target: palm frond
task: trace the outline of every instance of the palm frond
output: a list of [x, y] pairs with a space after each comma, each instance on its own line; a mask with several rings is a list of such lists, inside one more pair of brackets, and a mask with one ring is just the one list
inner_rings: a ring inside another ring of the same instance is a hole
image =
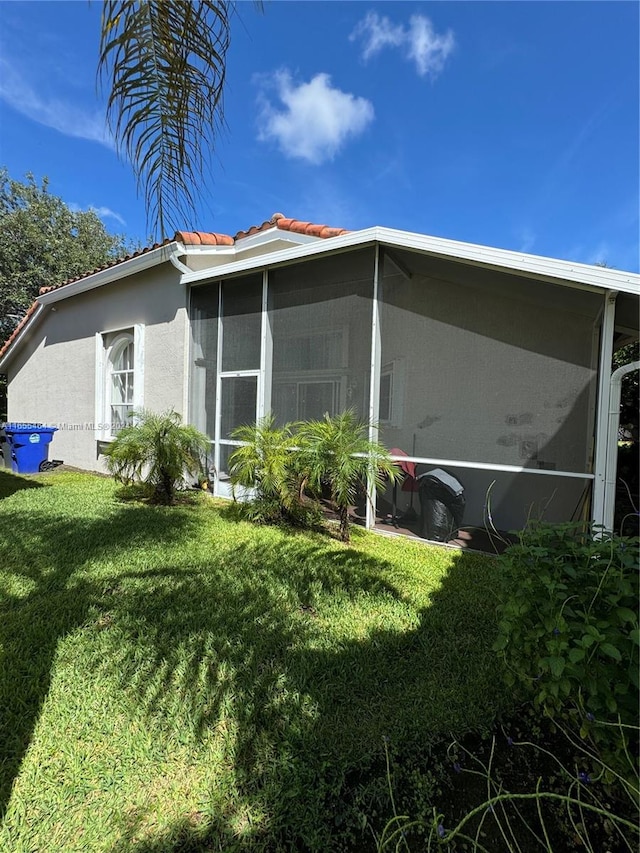
[[108, 0], [104, 3], [98, 73], [102, 82], [108, 82], [107, 118], [118, 148], [132, 163], [138, 184], [145, 198], [149, 226], [163, 238], [189, 223], [193, 215], [195, 191], [203, 180], [217, 134], [224, 125], [223, 94], [232, 4], [223, 0]]

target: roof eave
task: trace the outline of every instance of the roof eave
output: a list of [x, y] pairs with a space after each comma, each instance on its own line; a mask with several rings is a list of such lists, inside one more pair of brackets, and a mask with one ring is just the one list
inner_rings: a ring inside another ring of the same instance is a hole
[[640, 276], [634, 273], [540, 256], [472, 244], [377, 226], [318, 241], [306, 246], [295, 246], [266, 255], [239, 260], [210, 269], [200, 270], [183, 276], [182, 283], [191, 284], [277, 265], [290, 263], [317, 255], [336, 252], [376, 242], [393, 247], [404, 248], [464, 263], [518, 274], [572, 287], [578, 286], [597, 291], [618, 291], [640, 295]]
[[381, 243], [414, 250], [487, 267], [520, 273], [564, 284], [578, 283], [599, 290], [615, 290], [640, 295], [640, 275], [630, 272], [569, 261], [456, 241], [381, 227], [378, 238]]
[[196, 271], [190, 274], [185, 274], [181, 280], [186, 284], [192, 284], [244, 272], [276, 265], [289, 263], [316, 255], [374, 243], [377, 238], [379, 228], [374, 227], [358, 231], [348, 232], [344, 234], [326, 239], [315, 239], [311, 242], [253, 257], [236, 261], [213, 268]]
[[68, 284], [63, 285], [38, 296], [37, 301], [43, 305], [51, 304], [81, 293], [100, 287], [113, 281], [122, 279], [170, 260], [172, 255], [184, 254], [179, 248], [180, 244], [172, 242], [135, 257], [129, 259]]
[[39, 304], [15, 338], [0, 357], [0, 373], [4, 372], [5, 369], [12, 357], [20, 347], [23, 342], [27, 339], [37, 322], [46, 312], [45, 307]]

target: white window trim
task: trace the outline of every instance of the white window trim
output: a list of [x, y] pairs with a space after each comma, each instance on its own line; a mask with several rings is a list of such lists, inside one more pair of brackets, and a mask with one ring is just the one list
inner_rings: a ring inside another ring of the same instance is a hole
[[[110, 395], [110, 369], [112, 353], [122, 344], [124, 340], [132, 341], [134, 345], [134, 371], [133, 409], [142, 409], [144, 403], [145, 324], [134, 324], [134, 326], [120, 331], [106, 332], [98, 332], [95, 336], [95, 420], [94, 427], [96, 434], [97, 440], [104, 442], [113, 441], [116, 437], [111, 430]], [[117, 335], [109, 346], [105, 346], [106, 335]]]
[[380, 413], [379, 420], [380, 426], [393, 427], [402, 427], [404, 416], [405, 370], [405, 360], [401, 358], [388, 362], [381, 366], [380, 371], [380, 385], [384, 375], [391, 375], [390, 417], [385, 419]]

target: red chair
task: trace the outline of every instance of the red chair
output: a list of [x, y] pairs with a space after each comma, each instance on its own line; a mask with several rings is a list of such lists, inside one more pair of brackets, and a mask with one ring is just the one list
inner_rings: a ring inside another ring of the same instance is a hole
[[[389, 522], [398, 529], [400, 520], [414, 520], [416, 516], [413, 506], [413, 494], [418, 491], [418, 484], [416, 478], [415, 463], [407, 459], [394, 460], [394, 464], [400, 468], [404, 475], [402, 483], [402, 492], [411, 492], [411, 498], [409, 510], [402, 517], [397, 515], [397, 481], [394, 482], [392, 496], [392, 513]], [[407, 453], [398, 448], [393, 448], [389, 450], [390, 456], [407, 457]]]

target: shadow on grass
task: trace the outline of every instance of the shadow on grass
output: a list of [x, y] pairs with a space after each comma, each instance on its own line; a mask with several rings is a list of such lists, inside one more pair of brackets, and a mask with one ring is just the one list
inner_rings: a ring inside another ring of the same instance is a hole
[[27, 489], [35, 489], [45, 487], [42, 483], [32, 480], [26, 479], [25, 477], [0, 469], [0, 500], [9, 497], [17, 492]]
[[[125, 824], [123, 837], [113, 852], [236, 850], [334, 850], [345, 837], [355, 836], [363, 844], [361, 819], [369, 807], [390, 810], [385, 775], [384, 738], [388, 738], [395, 755], [417, 769], [412, 755], [428, 756], [430, 744], [454, 731], [458, 734], [490, 727], [501, 702], [495, 657], [490, 652], [494, 628], [494, 605], [488, 592], [491, 566], [479, 572], [479, 559], [460, 553], [412, 629], [385, 628], [385, 609], [403, 608], [401, 591], [382, 577], [390, 566], [353, 548], [329, 549], [316, 539], [301, 534], [287, 537], [268, 547], [242, 544], [192, 575], [166, 567], [146, 575], [155, 580], [153, 595], [142, 589], [114, 604], [116, 619], [133, 629], [141, 616], [146, 627], [135, 659], [118, 661], [122, 685], [153, 722], [170, 734], [176, 718], [191, 726], [191, 735], [197, 741], [230, 716], [235, 734], [233, 752], [236, 811], [219, 809], [181, 821], [167, 833], [145, 838], [142, 823]], [[350, 609], [354, 619], [371, 608], [371, 597], [380, 603], [381, 619], [363, 626], [361, 638], [353, 639], [353, 625], [348, 626], [349, 639], [326, 638], [332, 613], [324, 613], [325, 594], [332, 594], [332, 608]], [[238, 832], [238, 814], [244, 810], [269, 817]], [[241, 577], [231, 566], [243, 566]]]
[[218, 790], [210, 790], [210, 805], [161, 832], [146, 824], [144, 814], [128, 815], [122, 803], [121, 837], [113, 852], [330, 850], [346, 838], [362, 839], [361, 815], [370, 813], [377, 790], [388, 818], [383, 739], [388, 737], [398, 757], [427, 754], [430, 741], [453, 730], [456, 734], [490, 725], [501, 700], [494, 689], [496, 663], [490, 652], [496, 618], [489, 593], [493, 565], [470, 555], [457, 554], [429, 604], [416, 615], [392, 581], [394, 567], [353, 547], [340, 547], [318, 535], [296, 534], [214, 541], [204, 566], [148, 565], [98, 573], [83, 570], [85, 564], [125, 556], [132, 545], [182, 542], [202, 516], [196, 512], [131, 505], [115, 508], [108, 517], [76, 520], [63, 515], [3, 513], [13, 532], [8, 554], [20, 592], [7, 595], [0, 605], [0, 644], [6, 656], [0, 672], [0, 740], [5, 756], [0, 768], [0, 805], [4, 811], [50, 685], [58, 640], [77, 629], [113, 631], [113, 641], [97, 643], [89, 672], [100, 669], [116, 680], [132, 708], [159, 736], [199, 743], [226, 721], [233, 734], [230, 754], [233, 800], [222, 807]]
[[[143, 507], [121, 508], [104, 519], [76, 520], [65, 515], [58, 517], [36, 511], [3, 513], [2, 524], [8, 535], [0, 541], [0, 563], [12, 579], [12, 588], [0, 598], [0, 647], [2, 654], [0, 675], [0, 819], [5, 814], [14, 780], [18, 773], [50, 685], [52, 665], [59, 640], [83, 624], [91, 607], [100, 604], [104, 595], [105, 583], [75, 574], [90, 560], [109, 557], [126, 550], [133, 542], [170, 542], [182, 537], [191, 521], [185, 514], [172, 513], [170, 525], [164, 512], [154, 513]], [[27, 489], [41, 484], [25, 481]]]

